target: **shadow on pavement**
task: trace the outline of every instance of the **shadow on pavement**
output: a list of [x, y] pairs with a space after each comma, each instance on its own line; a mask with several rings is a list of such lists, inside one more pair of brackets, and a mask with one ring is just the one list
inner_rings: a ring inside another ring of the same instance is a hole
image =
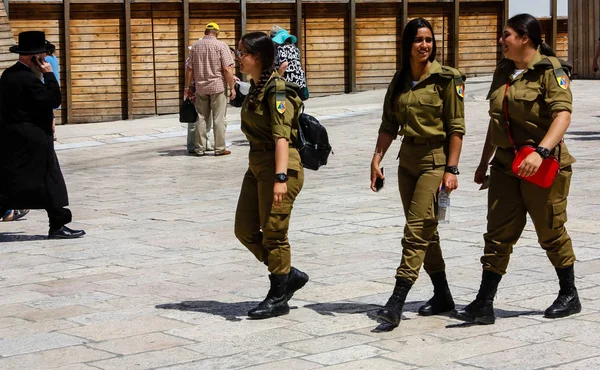
[[[494, 311], [496, 315], [497, 320], [500, 319], [516, 317], [525, 316], [543, 316], [544, 311], [538, 310], [524, 310], [520, 311], [518, 310], [514, 310], [508, 311], [510, 310], [496, 309], [495, 307]], [[460, 323], [446, 325], [446, 328], [461, 328], [473, 326], [479, 324], [467, 322], [458, 322]]]
[[240, 316], [246, 316], [248, 311], [253, 308], [259, 303], [258, 301], [238, 302], [233, 302], [229, 303], [214, 301], [184, 301], [179, 303], [172, 303], [156, 305], [156, 309], [167, 309], [185, 311], [201, 312], [220, 316], [229, 321], [240, 321], [244, 320]]
[[332, 316], [336, 313], [352, 314], [355, 313], [366, 313], [369, 318], [375, 319], [376, 311], [382, 307], [374, 304], [357, 303], [343, 302], [332, 302], [330, 303], [317, 303], [306, 305], [303, 307], [313, 310], [321, 315]]
[[28, 241], [47, 240], [49, 236], [45, 235], [24, 235], [20, 232], [16, 233], [10, 232], [0, 232], [0, 243], [5, 242], [17, 242]]
[[158, 152], [160, 156], [195, 156], [195, 153], [188, 153], [187, 149], [172, 149], [168, 150], [162, 150]]

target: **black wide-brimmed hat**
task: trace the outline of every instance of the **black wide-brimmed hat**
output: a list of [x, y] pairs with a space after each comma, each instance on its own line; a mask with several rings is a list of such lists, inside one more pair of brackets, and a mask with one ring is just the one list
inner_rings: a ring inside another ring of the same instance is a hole
[[55, 46], [47, 41], [45, 38], [45, 33], [42, 31], [26, 31], [19, 33], [18, 39], [18, 45], [11, 46], [9, 49], [10, 52], [16, 53], [22, 55], [31, 55], [35, 54], [51, 52], [55, 50]]

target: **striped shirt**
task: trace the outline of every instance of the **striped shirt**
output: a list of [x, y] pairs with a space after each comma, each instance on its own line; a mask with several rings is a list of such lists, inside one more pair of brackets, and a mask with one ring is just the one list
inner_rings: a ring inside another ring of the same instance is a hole
[[229, 48], [224, 42], [220, 41], [214, 36], [206, 35], [201, 39], [194, 43], [191, 50], [191, 67], [193, 70], [193, 76], [196, 86], [196, 90], [198, 94], [208, 95], [222, 93], [225, 91], [226, 85], [223, 69], [227, 67], [233, 67], [234, 61]]

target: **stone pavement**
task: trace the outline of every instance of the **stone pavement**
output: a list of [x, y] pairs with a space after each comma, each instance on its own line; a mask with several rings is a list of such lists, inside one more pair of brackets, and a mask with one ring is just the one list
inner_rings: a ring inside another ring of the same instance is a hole
[[[383, 91], [310, 99], [306, 111], [318, 115], [329, 130], [335, 153], [327, 166], [316, 172], [307, 170], [304, 188], [295, 205], [290, 234], [294, 265], [309, 273], [311, 281], [293, 297], [290, 315], [263, 321], [248, 321], [244, 314], [265, 296], [268, 289], [267, 271], [233, 236], [233, 219], [241, 181], [247, 165], [247, 147], [232, 109], [228, 136], [233, 154], [223, 158], [186, 156], [184, 127], [172, 116], [133, 121], [58, 127], [58, 153], [70, 193], [76, 228], [85, 228], [87, 237], [70, 241], [46, 240], [47, 220], [44, 211], [33, 211], [23, 221], [0, 223], [0, 369], [178, 369], [375, 369], [501, 369], [593, 369], [600, 365], [600, 250], [597, 243], [600, 231], [599, 117], [597, 101], [600, 85], [592, 81], [573, 81], [576, 112], [566, 141], [578, 161], [574, 166], [567, 227], [574, 240], [577, 255], [576, 276], [583, 307], [582, 313], [566, 319], [544, 320], [542, 311], [554, 300], [559, 287], [553, 269], [539, 245], [530, 223], [514, 250], [514, 257], [497, 295], [496, 308], [500, 317], [493, 326], [467, 326], [445, 316], [419, 317], [415, 309], [433, 293], [428, 277], [424, 273], [409, 295], [404, 320], [394, 332], [372, 332], [377, 325], [371, 316], [392, 292], [395, 271], [401, 255], [400, 241], [404, 223], [395, 177], [395, 154], [400, 144], [396, 141], [384, 161], [388, 182], [380, 194], [369, 191], [369, 166], [378, 130]], [[451, 289], [459, 306], [472, 301], [478, 288], [487, 196], [472, 181], [487, 127], [486, 79], [472, 79], [467, 84], [467, 130], [461, 163], [460, 187], [451, 197], [450, 222], [439, 227]]]

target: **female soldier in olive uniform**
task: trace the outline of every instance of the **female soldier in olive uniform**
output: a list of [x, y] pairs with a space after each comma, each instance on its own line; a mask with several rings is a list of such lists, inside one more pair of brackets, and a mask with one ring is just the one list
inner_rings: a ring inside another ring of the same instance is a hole
[[384, 307], [376, 314], [379, 320], [394, 327], [398, 326], [406, 297], [412, 285], [416, 280], [422, 264], [434, 284], [434, 297], [418, 310], [421, 315], [432, 315], [453, 310], [454, 304], [446, 279], [444, 261], [442, 256], [437, 228], [438, 222], [437, 196], [443, 184], [446, 192], [457, 188], [458, 165], [462, 143], [462, 137], [465, 132], [464, 117], [464, 89], [463, 78], [457, 70], [440, 65], [435, 59], [436, 49], [432, 27], [426, 19], [418, 18], [409, 22], [404, 29], [402, 41], [403, 58], [401, 70], [393, 78], [385, 98], [382, 121], [375, 151], [371, 164], [371, 188], [375, 191], [376, 178], [383, 178], [380, 168], [380, 162], [393, 141], [399, 134], [404, 136], [399, 155], [398, 182], [406, 220], [402, 242], [403, 254], [396, 275], [396, 284], [392, 295]]
[[[573, 266], [575, 259], [571, 240], [565, 228], [567, 199], [572, 173], [571, 164], [575, 161], [561, 141], [570, 123], [572, 107], [572, 99], [567, 74], [568, 70], [563, 68], [551, 49], [542, 42], [540, 23], [530, 14], [520, 14], [509, 19], [500, 40], [505, 57], [497, 66], [489, 94], [491, 118], [480, 164], [475, 175], [475, 182], [482, 183], [485, 179], [489, 160], [496, 151], [491, 164], [490, 184], [488, 196], [488, 218], [487, 232], [484, 236], [483, 275], [478, 295], [474, 301], [461, 310], [453, 311], [452, 315], [458, 319], [481, 324], [491, 324], [495, 322], [493, 299], [502, 276], [506, 271], [513, 245], [517, 242], [525, 226], [527, 213], [531, 217], [540, 243], [557, 272], [560, 286], [559, 296], [545, 312], [545, 317], [556, 318], [580, 312], [581, 308], [574, 282]], [[551, 187], [544, 189], [517, 177], [512, 171], [514, 150], [507, 133], [503, 102], [506, 98], [510, 130], [517, 149], [528, 144], [538, 148], [522, 162], [518, 174], [523, 177], [535, 174], [544, 158], [551, 154], [560, 155], [560, 171]]]
[[274, 70], [273, 66], [275, 50], [271, 39], [261, 31], [243, 35], [236, 52], [241, 72], [252, 75], [252, 87], [241, 109], [241, 128], [250, 143], [249, 168], [244, 177], [235, 217], [235, 235], [255, 256], [258, 260], [269, 266], [271, 287], [264, 301], [247, 314], [252, 318], [266, 318], [287, 314], [289, 310], [288, 301], [296, 290], [300, 289], [308, 280], [307, 275], [291, 266], [290, 247], [287, 236], [292, 206], [303, 185], [303, 169], [298, 151], [291, 144], [297, 133], [297, 124], [302, 102], [292, 89], [286, 92], [286, 84]]

